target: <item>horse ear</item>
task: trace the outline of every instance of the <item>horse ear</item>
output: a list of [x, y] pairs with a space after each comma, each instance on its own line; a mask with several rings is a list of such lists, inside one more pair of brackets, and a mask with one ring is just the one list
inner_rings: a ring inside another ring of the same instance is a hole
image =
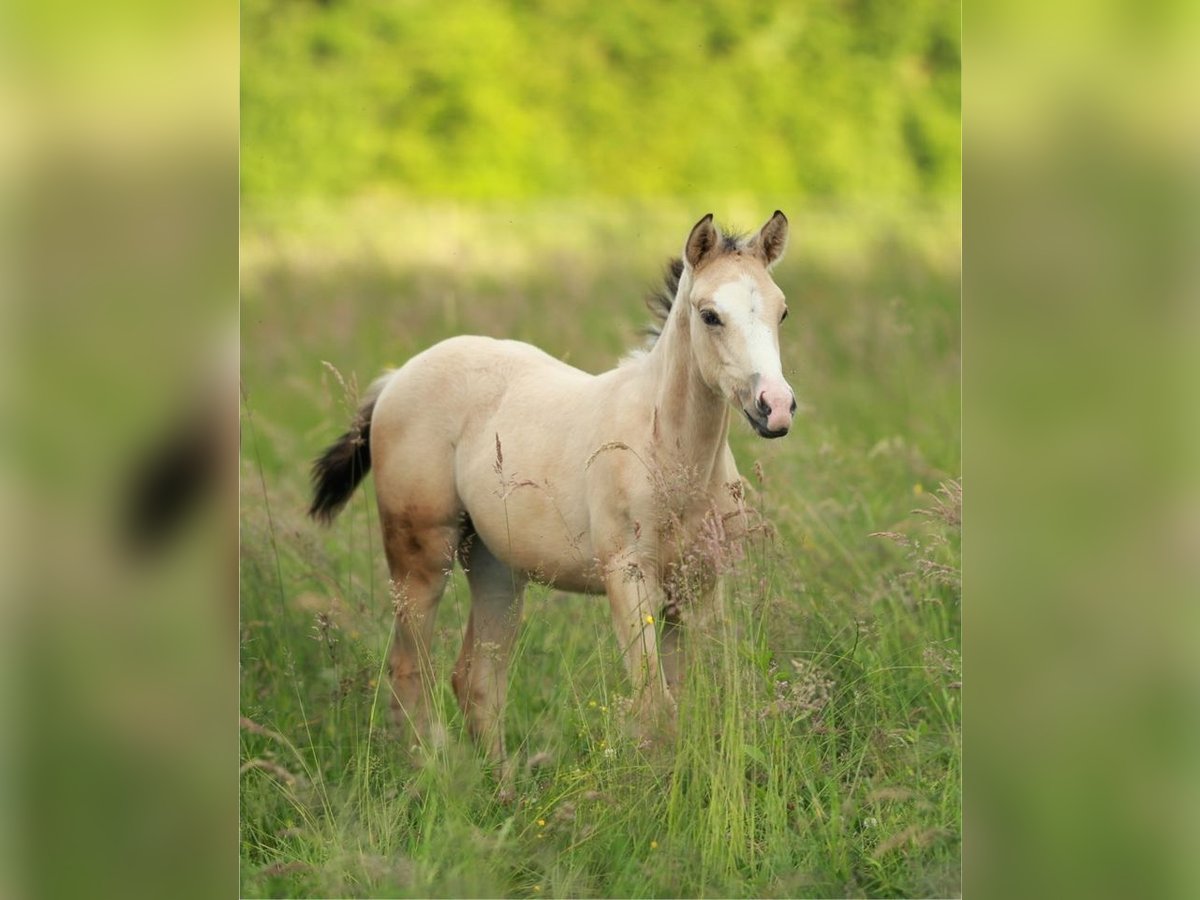
[[709, 213], [699, 220], [693, 228], [686, 242], [684, 253], [684, 258], [692, 268], [696, 268], [705, 256], [717, 247], [719, 239], [717, 231], [713, 224], [713, 214]]
[[768, 270], [782, 258], [787, 246], [789, 226], [786, 216], [780, 211], [776, 210], [771, 218], [761, 229], [753, 240], [753, 245], [763, 259]]

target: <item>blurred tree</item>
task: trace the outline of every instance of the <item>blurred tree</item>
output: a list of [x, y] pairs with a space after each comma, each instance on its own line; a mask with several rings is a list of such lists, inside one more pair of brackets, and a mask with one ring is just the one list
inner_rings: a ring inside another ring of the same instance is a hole
[[243, 193], [248, 204], [307, 196], [340, 197], [371, 191], [470, 199], [601, 195], [627, 197], [712, 193], [903, 198], [956, 195], [959, 185], [959, 5], [947, 0], [814, 0], [810, 2], [715, 0], [597, 3], [580, 0], [463, 0], [450, 4], [418, 0], [243, 0]]

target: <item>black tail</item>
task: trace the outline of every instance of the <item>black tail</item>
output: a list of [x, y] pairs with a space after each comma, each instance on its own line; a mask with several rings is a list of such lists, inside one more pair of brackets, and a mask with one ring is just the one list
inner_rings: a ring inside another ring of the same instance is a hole
[[312, 472], [314, 494], [309, 513], [311, 517], [326, 524], [330, 523], [371, 468], [370, 443], [371, 418], [379, 391], [373, 385], [367, 399], [360, 408], [349, 429], [314, 462]]

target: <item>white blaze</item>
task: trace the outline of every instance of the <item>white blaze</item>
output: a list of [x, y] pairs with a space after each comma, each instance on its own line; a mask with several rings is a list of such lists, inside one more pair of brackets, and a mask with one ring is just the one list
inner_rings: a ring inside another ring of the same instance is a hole
[[[749, 390], [752, 386], [754, 395], [747, 398], [751, 407], [761, 401], [771, 408], [766, 422], [768, 430], [775, 431], [791, 427], [793, 392], [783, 377], [776, 329], [765, 320], [763, 299], [755, 281], [748, 275], [724, 284], [713, 294], [713, 303], [726, 326], [730, 350], [736, 353], [740, 344], [745, 353], [739, 364], [738, 380]], [[758, 376], [757, 384], [752, 384], [754, 374]]]

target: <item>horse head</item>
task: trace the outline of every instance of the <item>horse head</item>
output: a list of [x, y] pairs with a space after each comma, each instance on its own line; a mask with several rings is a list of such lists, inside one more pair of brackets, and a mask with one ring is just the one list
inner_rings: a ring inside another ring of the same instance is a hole
[[694, 225], [685, 245], [678, 300], [686, 304], [692, 351], [700, 377], [711, 390], [737, 406], [760, 436], [773, 439], [787, 434], [797, 406], [794, 393], [781, 372], [779, 328], [788, 311], [783, 293], [771, 277], [771, 269], [781, 259], [787, 244], [788, 222], [783, 213], [777, 210], [755, 235], [747, 238], [723, 234], [714, 224], [711, 212]]

